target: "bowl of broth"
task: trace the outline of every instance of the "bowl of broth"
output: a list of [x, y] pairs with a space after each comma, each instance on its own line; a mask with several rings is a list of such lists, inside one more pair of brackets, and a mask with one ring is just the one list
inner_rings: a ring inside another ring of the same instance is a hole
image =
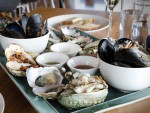
[[70, 69], [72, 72], [77, 72], [84, 73], [95, 74], [98, 69], [99, 65], [99, 59], [91, 56], [77, 56], [72, 58], [67, 61], [67, 65]]
[[42, 54], [37, 57], [36, 59], [37, 63], [41, 66], [48, 67], [54, 66], [53, 67], [61, 68], [69, 59], [69, 58], [66, 54], [57, 52], [49, 52]]

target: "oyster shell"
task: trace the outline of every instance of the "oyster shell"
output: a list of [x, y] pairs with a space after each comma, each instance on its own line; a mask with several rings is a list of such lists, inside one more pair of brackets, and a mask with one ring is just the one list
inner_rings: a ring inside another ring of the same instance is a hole
[[81, 52], [80, 50], [80, 54], [86, 54], [90, 55], [97, 54], [98, 50], [98, 48], [99, 40], [92, 42], [86, 45], [82, 50]]
[[61, 30], [63, 37], [62, 41], [66, 42], [70, 41], [68, 42], [72, 42], [78, 44], [82, 47], [83, 47], [89, 43], [93, 41], [92, 40], [90, 37], [81, 36], [80, 32], [78, 32], [74, 29], [64, 26], [65, 27], [61, 27]]
[[[86, 73], [82, 73], [82, 74], [77, 72], [72, 74], [72, 80], [63, 88], [65, 89], [60, 95], [58, 99], [58, 100], [61, 104], [69, 109], [76, 109], [93, 105], [99, 103], [103, 102], [106, 97], [108, 93], [108, 86], [103, 79], [99, 76], [94, 75], [90, 75]], [[71, 73], [68, 72], [68, 76], [70, 76]]]
[[42, 97], [48, 99], [55, 99], [58, 95], [58, 93], [62, 90], [64, 85], [62, 84], [63, 76], [61, 75], [59, 70], [57, 69], [59, 68], [53, 67], [40, 67], [38, 68], [31, 68], [27, 69], [26, 73], [27, 79], [29, 86], [33, 88], [33, 90], [34, 94]]
[[[27, 59], [31, 62], [30, 63], [35, 65], [36, 63], [32, 57], [27, 53], [24, 51], [22, 47], [16, 44], [12, 44], [8, 46], [10, 47], [6, 48], [5, 53], [5, 54], [8, 61], [16, 61], [20, 62], [22, 61], [18, 61], [18, 59], [23, 60]], [[23, 63], [23, 61], [21, 62]]]
[[33, 67], [37, 67], [36, 63], [32, 57], [32, 56], [34, 57], [38, 55], [35, 53], [29, 53], [25, 52], [21, 46], [15, 44], [11, 44], [10, 46], [9, 44], [9, 48], [8, 46], [5, 51], [5, 55], [7, 59], [7, 61], [6, 66], [13, 75], [18, 76], [25, 76], [25, 72], [27, 68], [29, 68], [33, 66]]

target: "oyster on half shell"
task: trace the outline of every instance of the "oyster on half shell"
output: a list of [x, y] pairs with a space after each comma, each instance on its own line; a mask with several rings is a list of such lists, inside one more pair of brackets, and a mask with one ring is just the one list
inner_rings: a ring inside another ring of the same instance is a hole
[[80, 32], [78, 32], [74, 29], [64, 26], [65, 27], [61, 27], [62, 39], [62, 41], [66, 42], [70, 42], [74, 43], [79, 44], [82, 48], [88, 44], [93, 41], [90, 37], [84, 36], [81, 35]]
[[53, 67], [44, 67], [34, 68], [30, 67], [32, 68], [27, 69], [26, 73], [27, 79], [29, 86], [33, 88], [33, 90], [34, 94], [42, 97], [48, 99], [53, 99], [57, 98], [58, 94], [63, 89], [64, 85], [62, 83], [63, 77], [60, 72], [61, 71], [57, 69], [59, 68]]
[[[58, 99], [58, 100], [61, 104], [69, 109], [76, 109], [84, 107], [86, 107], [103, 102], [106, 97], [108, 93], [108, 86], [105, 82], [100, 76], [92, 75], [91, 75], [87, 73], [82, 73], [75, 72], [77, 73], [73, 73], [72, 78], [72, 80], [63, 88], [65, 89], [60, 95]], [[70, 77], [70, 72], [69, 75]], [[66, 74], [65, 76], [67, 76]]]
[[26, 69], [30, 68], [31, 67], [38, 67], [38, 66], [32, 57], [33, 55], [33, 57], [37, 55], [30, 53], [28, 55], [28, 53], [24, 51], [22, 47], [16, 44], [10, 44], [9, 47], [7, 47], [5, 51], [5, 55], [7, 59], [7, 61], [6, 66], [13, 75], [18, 76], [25, 76], [25, 73]]
[[96, 55], [98, 51], [98, 48], [99, 40], [95, 41], [94, 41], [86, 45], [82, 50], [81, 52], [80, 50], [80, 54], [94, 55]]

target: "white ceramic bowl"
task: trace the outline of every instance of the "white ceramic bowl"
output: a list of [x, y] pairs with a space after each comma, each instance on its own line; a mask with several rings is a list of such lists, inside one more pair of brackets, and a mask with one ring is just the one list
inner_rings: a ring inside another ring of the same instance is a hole
[[54, 68], [54, 66], [58, 68], [61, 68], [69, 59], [69, 58], [66, 54], [55, 52], [47, 52], [49, 53], [45, 53], [40, 55], [36, 58], [37, 63], [41, 65], [42, 66], [50, 67], [53, 66]]
[[97, 21], [94, 23], [99, 24], [102, 26], [100, 29], [95, 30], [85, 31], [87, 33], [92, 33], [99, 32], [107, 28], [108, 28], [109, 24], [109, 23], [108, 19], [105, 18], [101, 16], [96, 15], [84, 14], [68, 14], [64, 15], [61, 15], [49, 18], [47, 21], [48, 23], [48, 28], [58, 31], [58, 30], [54, 28], [57, 26], [63, 21], [70, 18], [77, 17], [82, 17], [84, 19], [88, 19], [93, 18]]
[[69, 56], [69, 57], [73, 57], [77, 55], [77, 54], [81, 49], [81, 47], [77, 44], [76, 44], [69, 42], [64, 42], [60, 43], [57, 43], [51, 46], [50, 49], [51, 51], [56, 52], [60, 52], [65, 54]]
[[121, 91], [126, 92], [141, 90], [150, 86], [150, 67], [142, 68], [133, 68], [121, 67], [112, 65], [105, 62], [100, 59], [100, 70], [102, 75], [104, 79], [108, 84]]
[[0, 41], [1, 45], [4, 50], [11, 44], [14, 43], [19, 45], [23, 47], [23, 49], [27, 52], [35, 52], [40, 53], [44, 51], [47, 45], [49, 37], [49, 31], [46, 35], [39, 37], [35, 38], [23, 39], [19, 39], [11, 38], [0, 35]]
[[[95, 74], [99, 67], [99, 59], [91, 56], [77, 56], [75, 57], [74, 57], [68, 60], [67, 64], [69, 68], [70, 68], [72, 72], [77, 72], [84, 73]], [[86, 65], [94, 67], [90, 69], [80, 69], [75, 67], [80, 65]]]

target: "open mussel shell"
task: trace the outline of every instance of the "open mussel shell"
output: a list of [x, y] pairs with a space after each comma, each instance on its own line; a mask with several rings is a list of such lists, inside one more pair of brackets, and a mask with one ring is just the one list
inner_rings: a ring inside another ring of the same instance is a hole
[[119, 45], [125, 45], [127, 42], [131, 42], [132, 46], [134, 43], [131, 39], [127, 38], [121, 38], [117, 40], [116, 39], [114, 46], [116, 49], [117, 49]]
[[39, 37], [43, 35], [42, 32], [43, 34], [44, 21], [43, 23], [42, 16], [38, 14], [33, 14], [33, 15], [29, 17], [26, 27], [26, 31], [27, 37], [32, 38]]
[[24, 31], [21, 26], [16, 23], [11, 23], [7, 25], [4, 30], [3, 29], [2, 35], [13, 38], [25, 38], [26, 36], [26, 35]]
[[100, 103], [104, 101], [108, 93], [108, 89], [104, 89], [102, 90], [101, 90], [97, 92], [84, 93], [80, 94], [74, 94], [59, 96], [58, 100], [61, 104], [69, 109], [76, 109], [84, 107], [86, 107]]

